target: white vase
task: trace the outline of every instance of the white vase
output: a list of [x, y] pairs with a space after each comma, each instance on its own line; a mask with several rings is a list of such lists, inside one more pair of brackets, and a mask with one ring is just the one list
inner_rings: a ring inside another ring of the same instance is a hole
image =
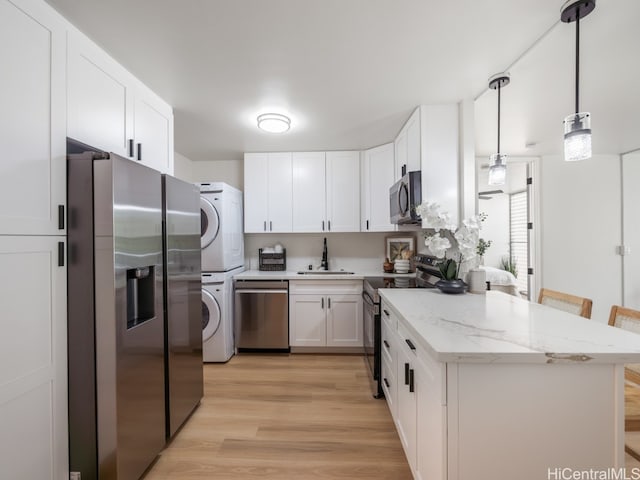
[[467, 278], [469, 286], [470, 293], [485, 293], [486, 289], [486, 271], [482, 269], [477, 268], [469, 271]]

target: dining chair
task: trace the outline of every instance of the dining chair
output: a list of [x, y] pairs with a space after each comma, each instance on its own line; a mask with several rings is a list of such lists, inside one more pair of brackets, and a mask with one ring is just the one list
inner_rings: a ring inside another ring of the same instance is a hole
[[541, 288], [539, 294], [538, 303], [581, 316], [588, 319], [591, 319], [592, 300], [590, 299], [569, 294], [544, 288]]
[[[636, 432], [640, 431], [640, 364], [625, 364], [625, 432]], [[640, 334], [640, 311], [615, 305], [612, 306], [609, 318], [609, 325]], [[636, 459], [640, 461], [640, 454], [633, 449], [629, 445], [625, 444], [625, 451]], [[640, 335], [638, 341], [640, 346]]]

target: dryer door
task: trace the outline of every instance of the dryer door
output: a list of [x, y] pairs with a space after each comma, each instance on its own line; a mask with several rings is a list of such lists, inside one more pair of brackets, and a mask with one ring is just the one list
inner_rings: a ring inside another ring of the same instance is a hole
[[205, 342], [212, 337], [213, 337], [218, 330], [221, 322], [221, 312], [220, 307], [216, 299], [209, 291], [202, 289], [202, 318], [203, 340]]
[[210, 245], [217, 237], [219, 232], [220, 222], [219, 214], [215, 207], [208, 199], [203, 196], [200, 197], [201, 221], [201, 248], [203, 249]]

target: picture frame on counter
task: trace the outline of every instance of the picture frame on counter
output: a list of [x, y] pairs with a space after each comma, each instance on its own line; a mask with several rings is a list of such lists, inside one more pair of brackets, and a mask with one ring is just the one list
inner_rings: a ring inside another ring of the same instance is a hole
[[408, 235], [398, 236], [387, 236], [385, 239], [386, 250], [385, 248], [385, 255], [391, 263], [398, 259], [402, 259], [402, 252], [408, 251], [412, 251], [411, 258], [415, 255], [416, 249], [416, 240], [414, 235]]

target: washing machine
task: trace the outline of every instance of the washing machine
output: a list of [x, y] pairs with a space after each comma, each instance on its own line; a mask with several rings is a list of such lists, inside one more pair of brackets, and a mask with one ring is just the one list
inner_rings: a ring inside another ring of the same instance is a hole
[[203, 362], [226, 362], [234, 355], [233, 312], [233, 275], [244, 271], [244, 266], [227, 272], [205, 272], [201, 273], [202, 283], [202, 318], [203, 340]]
[[234, 269], [244, 264], [243, 206], [242, 193], [241, 191], [223, 182], [203, 182], [198, 184], [200, 189], [201, 225], [202, 272], [222, 272]]

